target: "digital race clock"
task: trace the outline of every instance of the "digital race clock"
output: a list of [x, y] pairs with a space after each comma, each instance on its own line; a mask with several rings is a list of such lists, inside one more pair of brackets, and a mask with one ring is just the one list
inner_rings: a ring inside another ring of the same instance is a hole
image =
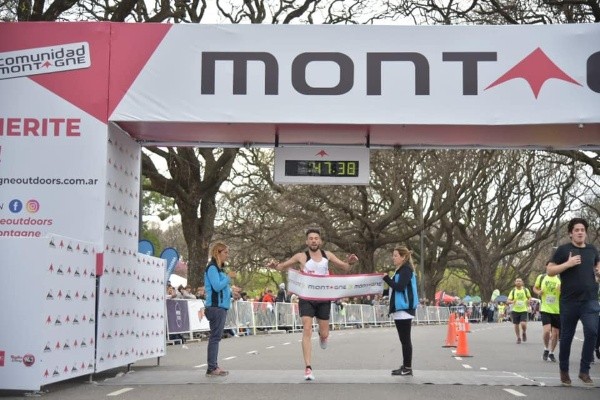
[[301, 160], [285, 160], [285, 176], [314, 176], [321, 177], [325, 176], [332, 177], [358, 177], [359, 173], [359, 161], [343, 161]]
[[275, 147], [275, 158], [274, 179], [276, 183], [309, 184], [322, 184], [337, 185], [341, 184], [364, 185], [369, 184], [369, 149], [364, 147], [324, 147], [307, 146], [303, 147]]

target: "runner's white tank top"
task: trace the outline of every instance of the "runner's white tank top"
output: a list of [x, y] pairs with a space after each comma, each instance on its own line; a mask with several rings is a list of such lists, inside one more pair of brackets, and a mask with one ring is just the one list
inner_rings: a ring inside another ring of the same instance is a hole
[[303, 268], [303, 272], [310, 274], [321, 275], [329, 275], [329, 271], [328, 266], [329, 261], [327, 258], [323, 257], [319, 262], [315, 261], [311, 258], [308, 259]]

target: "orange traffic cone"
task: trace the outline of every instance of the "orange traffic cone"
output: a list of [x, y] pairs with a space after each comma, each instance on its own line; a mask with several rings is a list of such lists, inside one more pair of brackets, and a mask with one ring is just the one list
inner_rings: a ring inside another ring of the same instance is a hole
[[470, 318], [466, 317], [464, 322], [465, 330], [468, 334], [469, 333], [471, 332], [469, 319]]
[[451, 347], [457, 347], [457, 335], [455, 317], [454, 313], [451, 313], [449, 319], [448, 326], [447, 335], [445, 343], [442, 347], [446, 348]]
[[458, 343], [455, 355], [453, 356], [462, 357], [473, 357], [469, 353], [467, 338], [466, 332], [463, 327], [462, 329], [458, 330]]

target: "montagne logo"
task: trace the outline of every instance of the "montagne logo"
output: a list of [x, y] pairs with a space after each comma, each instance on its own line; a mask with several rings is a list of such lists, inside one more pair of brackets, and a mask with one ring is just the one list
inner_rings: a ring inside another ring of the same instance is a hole
[[559, 79], [579, 86], [583, 86], [561, 70], [540, 48], [538, 48], [495, 81], [485, 88], [485, 91], [493, 87], [501, 84], [513, 79], [522, 78], [528, 83], [536, 99], [537, 99], [544, 83], [550, 79]]
[[[289, 74], [290, 89], [302, 95], [319, 96], [343, 96], [355, 89], [356, 80], [364, 80], [366, 96], [383, 96], [385, 92], [406, 91], [407, 88], [386, 88], [385, 71], [384, 65], [392, 63], [406, 63], [412, 66], [410, 74], [414, 76], [414, 96], [431, 96], [432, 88], [438, 80], [431, 77], [444, 72], [444, 80], [453, 79], [462, 79], [462, 96], [478, 96], [480, 85], [484, 83], [486, 91], [505, 82], [518, 78], [524, 79], [537, 99], [544, 84], [550, 80], [559, 80], [581, 87], [587, 84], [587, 88], [600, 94], [600, 81], [597, 72], [600, 67], [600, 51], [591, 54], [581, 61], [585, 63], [586, 82], [578, 82], [569, 75], [538, 46], [528, 55], [490, 84], [481, 81], [479, 70], [494, 68], [492, 64], [498, 62], [499, 51], [441, 51], [442, 63], [462, 63], [462, 70], [458, 76], [448, 75], [443, 66], [434, 69], [431, 64], [431, 56], [416, 51], [404, 52], [367, 52], [363, 54], [346, 54], [339, 52], [301, 52], [292, 59], [289, 71], [280, 67], [281, 60], [274, 54], [267, 52], [202, 52], [201, 83], [201, 95], [214, 95], [217, 91], [217, 74], [224, 74], [216, 68], [217, 63], [230, 62], [233, 66], [232, 92], [227, 88], [221, 88], [221, 93], [237, 95], [247, 95], [248, 80], [258, 78], [249, 75], [248, 63], [263, 63], [264, 79], [264, 95], [280, 95], [280, 85], [289, 86], [288, 81], [280, 78]], [[311, 63], [324, 63], [337, 64], [339, 72], [330, 83], [317, 85], [313, 84], [311, 78], [314, 70], [309, 67]], [[355, 74], [355, 66], [363, 64], [366, 69], [366, 75]]]
[[5, 79], [74, 70], [87, 68], [91, 66], [91, 60], [89, 46], [88, 42], [80, 42], [67, 44], [0, 53], [0, 79]]

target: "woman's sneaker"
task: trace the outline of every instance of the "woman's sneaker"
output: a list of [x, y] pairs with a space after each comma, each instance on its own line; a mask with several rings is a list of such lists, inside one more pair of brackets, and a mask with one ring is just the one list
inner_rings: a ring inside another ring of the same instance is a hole
[[553, 362], [557, 362], [557, 361], [553, 353], [550, 353], [548, 357], [549, 361]]
[[308, 367], [305, 368], [304, 379], [306, 379], [304, 380], [311, 381], [315, 379], [313, 374], [312, 372], [312, 368]]
[[403, 366], [402, 365], [399, 369], [395, 370], [393, 370], [391, 374], [394, 376], [412, 376], [413, 374], [412, 370], [411, 368], [407, 368]]

